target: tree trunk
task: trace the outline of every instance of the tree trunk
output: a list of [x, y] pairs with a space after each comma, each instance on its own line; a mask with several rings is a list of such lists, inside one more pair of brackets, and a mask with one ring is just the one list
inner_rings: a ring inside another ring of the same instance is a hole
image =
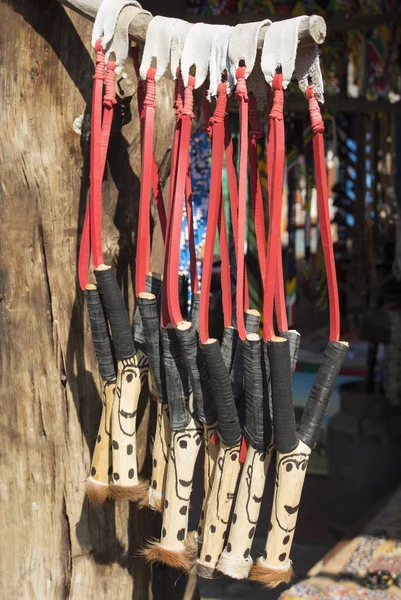
[[[84, 491], [101, 411], [98, 374], [83, 295], [77, 283], [76, 263], [88, 189], [90, 106], [94, 55], [90, 48], [91, 24], [52, 0], [15, 0], [0, 7], [0, 53], [2, 60], [0, 129], [2, 133], [1, 153], [2, 175], [0, 194], [0, 374], [2, 385], [2, 407], [0, 422], [3, 450], [0, 454], [1, 481], [0, 544], [1, 577], [0, 594], [1, 598], [99, 600], [109, 598], [146, 600], [151, 592], [150, 572], [137, 552], [147, 537], [157, 534], [158, 519], [126, 503], [106, 505], [99, 510], [87, 504]], [[132, 287], [140, 169], [139, 123], [135, 98], [124, 98], [117, 106], [104, 187], [104, 247], [106, 259], [118, 267], [118, 275], [131, 315], [133, 310]], [[156, 160], [161, 167], [161, 179], [167, 179], [169, 151], [173, 125], [172, 86], [166, 81], [159, 86], [157, 118], [164, 126], [158, 128]], [[148, 475], [149, 403], [146, 389], [142, 395], [138, 432], [139, 463]], [[162, 252], [156, 226], [153, 268], [160, 267]]]

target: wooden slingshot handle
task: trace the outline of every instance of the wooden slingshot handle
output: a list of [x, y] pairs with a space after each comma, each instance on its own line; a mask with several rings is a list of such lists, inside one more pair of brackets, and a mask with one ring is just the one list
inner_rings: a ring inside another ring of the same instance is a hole
[[235, 507], [231, 523], [228, 541], [218, 563], [218, 570], [235, 579], [242, 579], [247, 578], [253, 563], [250, 553], [259, 516], [267, 472], [269, 467], [273, 451], [272, 443], [266, 451], [259, 451], [249, 445], [241, 476]]
[[102, 398], [102, 413], [91, 464], [90, 475], [87, 481], [86, 492], [90, 501], [99, 504], [104, 502], [109, 496], [109, 485], [112, 467], [111, 448], [111, 416], [116, 385], [116, 379], [112, 379], [103, 383]]
[[240, 443], [233, 446], [227, 446], [221, 442], [217, 461], [212, 489], [207, 507], [206, 517], [202, 547], [200, 557], [197, 562], [197, 574], [206, 578], [213, 578], [216, 574], [216, 567], [225, 542], [226, 533], [228, 529], [230, 513], [240, 469], [239, 455], [240, 447]]
[[282, 582], [289, 582], [293, 576], [293, 572], [289, 556], [294, 535], [302, 491], [311, 449], [300, 440], [292, 452], [284, 454], [277, 452], [275, 489], [268, 536], [263, 556], [256, 561], [251, 573], [251, 578], [264, 583], [270, 587], [274, 587]]
[[202, 509], [197, 531], [197, 536], [198, 544], [201, 545], [203, 540], [205, 519], [206, 520], [207, 507], [212, 489], [216, 465], [219, 452], [219, 444], [212, 443], [211, 439], [217, 431], [217, 423], [210, 425], [204, 425], [203, 428], [204, 454], [204, 485]]
[[152, 458], [152, 472], [151, 481], [148, 494], [148, 507], [159, 512], [163, 511], [167, 472], [168, 460], [170, 449], [171, 433], [168, 416], [168, 405], [157, 401], [157, 418], [154, 443]]
[[195, 539], [187, 535], [189, 510], [195, 464], [202, 440], [202, 426], [191, 418], [187, 426], [179, 431], [172, 431], [170, 454], [168, 464], [161, 535], [160, 542], [151, 543], [144, 551], [144, 555], [149, 562], [159, 562], [188, 571], [192, 568], [197, 555], [197, 544]]
[[142, 500], [148, 491], [147, 484], [141, 483], [138, 476], [136, 445], [136, 417], [143, 379], [148, 377], [148, 364], [146, 356], [139, 350], [133, 357], [123, 360], [119, 360], [117, 366], [117, 380], [111, 420], [112, 448], [112, 483], [110, 487], [111, 496], [115, 499], [127, 499], [133, 501]]

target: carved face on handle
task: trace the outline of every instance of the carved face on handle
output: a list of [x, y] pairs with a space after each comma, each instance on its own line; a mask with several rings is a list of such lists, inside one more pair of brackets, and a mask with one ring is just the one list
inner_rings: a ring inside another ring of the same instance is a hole
[[[177, 432], [173, 433], [171, 448], [171, 459], [174, 465], [175, 475], [175, 485], [177, 497], [181, 500], [189, 502], [192, 489], [193, 478], [192, 457], [195, 453], [195, 460], [202, 440], [202, 431], [200, 426], [190, 428]], [[190, 469], [187, 468], [190, 464]]]
[[121, 361], [122, 367], [121, 371], [117, 380], [116, 391], [116, 399], [118, 402], [118, 412], [120, 429], [126, 435], [131, 437], [135, 434], [136, 426], [136, 419], [139, 397], [143, 380], [147, 378], [148, 364], [146, 358], [142, 353], [138, 356], [139, 353], [132, 358]]
[[[287, 533], [291, 532], [295, 529], [303, 483], [309, 459], [309, 454], [302, 452], [283, 456], [278, 463], [276, 471], [275, 494], [275, 518], [278, 526]], [[280, 493], [280, 485], [281, 489], [285, 493]]]

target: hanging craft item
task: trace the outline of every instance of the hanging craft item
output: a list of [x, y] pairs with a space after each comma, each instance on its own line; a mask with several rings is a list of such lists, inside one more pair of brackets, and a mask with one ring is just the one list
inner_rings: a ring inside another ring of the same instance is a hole
[[[296, 73], [301, 90], [305, 92], [308, 99], [312, 130], [318, 207], [328, 285], [330, 305], [330, 339], [300, 422], [296, 428], [292, 394], [290, 351], [283, 338], [271, 338], [267, 345], [268, 358], [270, 363], [273, 410], [274, 442], [277, 453], [276, 480], [269, 531], [264, 554], [252, 568], [251, 578], [273, 587], [290, 580], [293, 573], [291, 562], [289, 558], [306, 470], [310, 454], [317, 441], [320, 427], [335, 381], [347, 353], [348, 344], [339, 341], [339, 326], [340, 322], [338, 298], [328, 201], [323, 135], [324, 127], [317, 99], [322, 97], [322, 83], [319, 75], [317, 54], [306, 52], [297, 56]], [[264, 337], [269, 338], [269, 332]]]
[[[142, 324], [151, 377], [153, 393], [157, 400], [156, 427], [152, 457], [152, 472], [149, 490], [141, 504], [158, 511], [162, 510], [170, 441], [170, 431], [167, 412], [168, 403], [165, 368], [160, 358], [161, 348], [159, 299], [150, 289], [156, 276], [150, 273], [150, 255], [151, 237], [150, 224], [151, 202], [151, 188], [155, 195], [163, 239], [165, 244], [167, 223], [163, 200], [158, 191], [158, 187], [154, 182], [158, 179], [154, 156], [154, 119], [157, 81], [163, 76], [168, 66], [173, 33], [177, 21], [155, 16], [149, 23], [146, 41], [139, 71], [139, 75], [145, 84], [139, 108], [141, 112], [141, 154], [142, 162], [135, 279], [136, 299]], [[153, 61], [156, 61], [156, 68], [151, 66]], [[161, 282], [161, 275], [156, 279]]]
[[[140, 351], [136, 351], [124, 301], [112, 269], [104, 264], [102, 246], [101, 188], [112, 118], [112, 107], [115, 102], [114, 81], [115, 63], [109, 62], [106, 77], [104, 71], [105, 62], [102, 45], [105, 41], [100, 38], [93, 41], [96, 52], [96, 68], [92, 103], [90, 196], [81, 243], [78, 271], [81, 288], [86, 288], [89, 311], [97, 310], [90, 316], [103, 377], [106, 381], [103, 412], [91, 469], [91, 477], [88, 482], [88, 495], [98, 501], [107, 498], [138, 500], [148, 486], [139, 479], [136, 456], [136, 416], [142, 380], [147, 374], [147, 357]], [[88, 265], [91, 248], [97, 287], [88, 283]], [[117, 362], [117, 375], [114, 386], [114, 364], [110, 356], [109, 331], [106, 318], [110, 325], [114, 355]], [[105, 109], [102, 129], [102, 108], [103, 80], [107, 81], [104, 102]], [[137, 7], [135, 12], [143, 12]], [[108, 365], [106, 372], [103, 365]]]
[[[322, 85], [315, 43], [311, 45], [307, 16], [272, 25], [268, 20], [231, 27], [184, 23], [178, 19], [150, 18], [140, 66], [138, 49], [134, 58], [143, 86], [137, 94], [141, 125], [141, 179], [135, 281], [136, 308], [133, 338], [125, 305], [112, 270], [103, 264], [101, 230], [101, 187], [114, 99], [113, 63], [109, 62], [106, 75], [101, 41], [96, 42], [97, 59], [93, 103], [91, 151], [91, 194], [83, 232], [79, 265], [80, 283], [86, 294], [97, 357], [104, 385], [104, 406], [87, 492], [98, 502], [110, 497], [136, 500], [163, 513], [160, 540], [153, 541], [143, 552], [148, 561], [162, 563], [188, 571], [194, 566], [201, 577], [214, 577], [219, 570], [237, 579], [249, 576], [272, 587], [291, 578], [290, 551], [306, 468], [331, 391], [348, 347], [339, 340], [339, 309], [328, 205], [323, 142], [323, 125], [317, 101], [322, 99]], [[320, 225], [330, 301], [330, 340], [300, 423], [296, 428], [291, 385], [300, 341], [299, 333], [288, 328], [281, 248], [281, 221], [285, 151], [283, 104], [285, 90], [295, 69], [301, 89], [308, 98], [312, 130]], [[190, 171], [190, 137], [193, 118], [194, 90], [204, 85], [203, 120], [211, 142], [211, 169], [202, 275], [198, 282]], [[154, 156], [155, 122], [157, 82], [169, 68], [175, 83], [176, 122], [173, 135], [170, 184], [166, 214]], [[157, 401], [157, 417], [150, 487], [139, 479], [136, 456], [136, 417], [142, 377], [146, 377], [149, 365], [152, 392]], [[266, 219], [258, 168], [257, 143], [263, 137], [256, 100], [248, 91], [247, 80], [256, 63], [258, 47], [261, 51], [262, 87], [270, 97], [267, 144], [268, 205], [268, 242], [266, 250]], [[245, 257], [247, 222], [248, 173], [250, 202], [263, 296], [263, 339], [259, 336], [260, 314], [250, 308]], [[277, 471], [270, 528], [265, 553], [252, 568], [251, 547], [259, 517], [267, 472], [273, 452], [277, 451]], [[221, 342], [211, 336], [210, 318], [211, 289], [217, 231], [219, 236], [223, 333]], [[187, 531], [195, 464], [203, 440], [205, 450], [203, 503], [196, 537]], [[180, 299], [180, 243], [184, 205], [187, 219], [192, 297], [190, 315]], [[163, 274], [152, 273], [150, 264], [152, 193], [157, 207], [165, 251]], [[227, 98], [235, 88], [240, 127], [238, 177], [227, 111]], [[222, 190], [224, 157], [226, 165], [235, 260], [229, 255], [229, 235]], [[92, 251], [97, 287], [88, 283], [88, 262]], [[105, 19], [108, 5], [114, 20], [119, 14], [110, 0], [101, 4]], [[108, 27], [97, 20], [94, 31], [105, 31], [106, 47], [111, 39]], [[107, 84], [102, 121], [102, 90], [104, 77]], [[136, 2], [129, 15], [142, 13]], [[309, 44], [297, 46], [303, 36], [309, 37]], [[229, 519], [238, 488], [231, 524]], [[121, 14], [126, 2], [119, 0]], [[121, 64], [121, 49], [115, 63]]]
[[[188, 184], [189, 148], [193, 103], [193, 89], [201, 85], [207, 76], [208, 56], [196, 56], [200, 39], [209, 50], [216, 28], [199, 24], [192, 27], [186, 35], [181, 62], [181, 71], [184, 90], [182, 107], [178, 114], [173, 146], [172, 181], [173, 186], [168, 209], [167, 236], [165, 255], [165, 270], [162, 304], [162, 355], [165, 366], [170, 425], [172, 436], [166, 483], [162, 529], [160, 542], [152, 543], [145, 552], [147, 560], [161, 562], [188, 570], [197, 557], [197, 544], [194, 536], [187, 536], [189, 506], [195, 464], [202, 438], [202, 422], [206, 425], [215, 423], [214, 409], [205, 369], [198, 359], [196, 330], [192, 323], [183, 322], [178, 295], [178, 278], [181, 220], [185, 196], [188, 200]], [[192, 411], [187, 405], [183, 385], [184, 370], [188, 372], [197, 402], [197, 412]], [[196, 65], [197, 79], [190, 74], [192, 65]], [[196, 286], [196, 277], [192, 275], [193, 285]]]

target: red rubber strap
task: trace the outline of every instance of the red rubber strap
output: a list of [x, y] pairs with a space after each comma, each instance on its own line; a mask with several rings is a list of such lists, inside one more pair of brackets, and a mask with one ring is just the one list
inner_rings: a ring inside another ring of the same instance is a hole
[[[100, 150], [101, 158], [101, 170], [103, 179], [104, 171], [114, 111], [114, 105], [117, 103], [115, 89], [115, 61], [108, 61], [105, 79], [105, 94], [103, 100], [104, 111], [101, 132], [101, 146]], [[78, 276], [81, 289], [85, 289], [89, 282], [89, 278], [90, 246], [90, 204], [86, 210], [81, 238], [78, 265]]]
[[245, 241], [246, 211], [247, 175], [248, 141], [248, 98], [245, 77], [245, 67], [238, 67], [236, 73], [237, 82], [236, 89], [236, 98], [239, 103], [240, 137], [240, 156], [239, 171], [238, 194], [238, 218], [237, 251], [236, 255], [237, 261], [237, 279], [236, 310], [237, 326], [240, 339], [246, 340], [246, 332], [244, 320], [244, 285], [245, 263], [244, 251]]
[[198, 283], [197, 262], [195, 246], [194, 228], [193, 219], [192, 190], [189, 160], [188, 161], [188, 166], [185, 187], [186, 213], [187, 218], [190, 262], [191, 293], [193, 294], [198, 292]]
[[194, 116], [193, 111], [193, 91], [195, 84], [195, 77], [189, 76], [188, 86], [184, 90], [184, 104], [181, 115], [181, 130], [178, 149], [178, 159], [176, 167], [175, 187], [172, 202], [171, 218], [168, 228], [169, 245], [168, 249], [167, 272], [166, 290], [168, 314], [171, 322], [174, 328], [182, 319], [179, 297], [178, 280], [181, 228], [185, 189], [189, 159], [189, 149], [191, 130], [191, 121]]
[[202, 282], [200, 298], [199, 319], [199, 333], [202, 343], [205, 343], [209, 337], [209, 306], [211, 281], [216, 233], [221, 203], [222, 170], [223, 166], [224, 146], [225, 137], [224, 130], [224, 120], [227, 101], [227, 97], [226, 82], [219, 84], [215, 111], [213, 117], [209, 120], [212, 127], [212, 149], [210, 190], [205, 244], [202, 274]]
[[[165, 244], [166, 238], [166, 215], [162, 191], [159, 178], [157, 164], [152, 153], [152, 173], [151, 177], [153, 193], [158, 212], [163, 241]], [[143, 130], [143, 111], [145, 96], [145, 89], [139, 73], [140, 69], [139, 51], [139, 47], [133, 47], [133, 61], [138, 83], [137, 92], [137, 99], [138, 111], [141, 121], [141, 146], [142, 148]]]
[[[226, 219], [224, 205], [224, 198], [222, 188], [220, 194], [220, 207], [218, 215], [218, 222], [219, 240], [221, 263], [221, 276], [222, 302], [224, 321], [224, 327], [228, 327], [232, 326], [232, 305], [231, 282], [231, 272], [228, 240]], [[210, 103], [207, 99], [208, 82], [203, 83], [203, 98], [202, 103], [203, 123], [202, 130], [207, 132], [212, 139], [213, 127], [214, 120], [211, 115]], [[237, 197], [237, 183], [234, 167], [234, 188]], [[226, 128], [226, 121], [227, 114], [224, 117], [224, 124]], [[226, 129], [225, 130], [225, 141], [226, 139]], [[209, 303], [210, 301], [210, 293], [209, 295]], [[216, 118], [219, 114], [217, 112]]]
[[267, 254], [266, 259], [265, 287], [264, 294], [264, 327], [263, 334], [265, 341], [273, 338], [275, 334], [273, 323], [273, 311], [279, 250], [281, 243], [280, 227], [282, 204], [282, 186], [284, 171], [285, 140], [284, 133], [283, 108], [284, 95], [282, 85], [282, 74], [275, 74], [273, 80], [274, 99], [269, 118], [269, 131], [267, 152], [268, 158], [268, 173], [274, 175], [269, 177], [269, 201], [270, 211]]
[[[235, 254], [237, 251], [238, 218], [238, 187], [236, 171], [234, 157], [233, 146], [229, 116], [226, 114], [225, 123], [225, 149], [226, 165], [228, 186], [230, 205], [230, 210], [233, 234]], [[249, 298], [247, 273], [245, 269], [244, 294], [245, 311], [249, 309]]]
[[[274, 295], [277, 323], [279, 331], [283, 332], [288, 331], [288, 325], [285, 293], [283, 269], [281, 243], [281, 214], [280, 216], [280, 241], [277, 253], [277, 268]], [[268, 159], [267, 163], [268, 185], [269, 213], [271, 210], [271, 200], [273, 196], [273, 192], [274, 186], [279, 186], [282, 195], [283, 183], [276, 180], [273, 168], [273, 156], [276, 154], [275, 160], [281, 162], [285, 161], [285, 143], [282, 149], [282, 154], [276, 155], [277, 151], [275, 148], [275, 137], [273, 132], [274, 124], [274, 119], [269, 117], [269, 131], [267, 149]], [[270, 109], [272, 108], [274, 99], [274, 93], [269, 93]], [[270, 135], [270, 130], [273, 133]]]
[[[163, 277], [164, 281], [167, 281], [167, 274], [171, 243], [170, 236], [170, 228], [173, 210], [173, 200], [176, 183], [179, 144], [180, 140], [182, 122], [181, 115], [183, 107], [184, 87], [182, 79], [181, 72], [177, 70], [175, 85], [175, 101], [174, 105], [177, 117], [174, 133], [172, 149], [168, 203], [167, 223], [166, 227], [165, 250], [164, 272]], [[162, 300], [161, 323], [163, 327], [166, 327], [170, 321], [167, 299], [167, 285], [162, 286]]]
[[103, 82], [105, 78], [104, 71], [104, 54], [101, 47], [101, 41], [99, 40], [95, 44], [96, 56], [96, 64], [92, 100], [91, 136], [90, 147], [90, 233], [92, 256], [94, 267], [96, 268], [103, 263], [102, 242], [102, 218], [101, 189], [103, 176], [101, 154], [101, 140], [102, 106]]
[[146, 291], [146, 275], [150, 270], [150, 218], [151, 196], [151, 183], [153, 163], [152, 159], [153, 155], [154, 122], [155, 108], [156, 86], [155, 77], [156, 69], [150, 67], [147, 72], [146, 83], [146, 93], [144, 101], [144, 106], [142, 114], [143, 122], [142, 161], [138, 227], [135, 278], [135, 290], [137, 296]]
[[266, 244], [265, 217], [262, 192], [258, 167], [257, 144], [257, 140], [263, 138], [263, 132], [258, 119], [256, 99], [252, 96], [249, 100], [249, 111], [250, 129], [249, 152], [250, 189], [252, 212], [253, 212], [256, 238], [258, 257], [261, 276], [262, 288], [264, 291], [264, 285], [266, 265]]
[[219, 240], [221, 261], [221, 277], [222, 299], [222, 303], [224, 319], [224, 327], [228, 327], [232, 326], [232, 306], [231, 283], [231, 275], [230, 266], [229, 251], [225, 213], [224, 202], [224, 197], [221, 189], [220, 198], [220, 207], [218, 221]]
[[329, 299], [330, 321], [330, 341], [339, 341], [340, 337], [340, 318], [338, 290], [331, 227], [328, 198], [327, 179], [323, 134], [324, 130], [324, 125], [318, 103], [311, 87], [308, 87], [306, 93], [308, 100], [312, 131], [313, 131], [313, 145], [315, 168], [317, 199], [320, 229], [326, 272]]

